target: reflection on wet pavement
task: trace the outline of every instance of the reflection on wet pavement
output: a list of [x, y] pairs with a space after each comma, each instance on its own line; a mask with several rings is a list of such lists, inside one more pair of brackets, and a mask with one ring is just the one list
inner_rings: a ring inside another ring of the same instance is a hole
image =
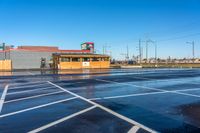
[[[18, 132], [26, 132], [47, 124], [87, 108], [91, 108], [93, 106], [82, 99], [76, 98], [66, 102], [62, 102], [63, 99], [74, 98], [71, 94], [65, 92], [57, 87], [51, 85], [46, 81], [49, 81], [68, 91], [92, 101], [141, 124], [159, 132], [200, 132], [200, 69], [90, 69], [83, 70], [48, 71], [21, 71], [9, 73], [0, 73], [0, 94], [2, 95], [5, 85], [9, 84], [9, 88], [6, 96], [5, 101], [1, 115], [37, 107], [40, 109], [35, 109], [7, 117], [3, 118], [4, 120], [0, 120], [0, 128], [7, 132], [11, 132], [13, 128], [19, 129]], [[106, 132], [127, 132], [134, 126], [112, 114], [95, 107], [96, 108], [76, 116], [69, 120], [64, 121], [45, 130], [42, 132], [60, 132], [64, 131], [73, 132], [95, 132], [99, 133]], [[15, 119], [26, 125], [26, 129], [15, 120]], [[50, 104], [61, 100], [61, 102], [52, 105]], [[14, 101], [9, 103], [5, 103], [8, 101]], [[142, 131], [142, 127], [138, 130]], [[39, 107], [44, 105], [46, 107]], [[33, 126], [30, 125], [32, 122]]]

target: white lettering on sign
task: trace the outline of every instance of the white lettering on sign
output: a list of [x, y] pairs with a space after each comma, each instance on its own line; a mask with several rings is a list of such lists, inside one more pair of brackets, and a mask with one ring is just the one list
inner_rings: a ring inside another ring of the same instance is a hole
[[82, 66], [85, 67], [89, 67], [90, 66], [90, 62], [82, 62]]

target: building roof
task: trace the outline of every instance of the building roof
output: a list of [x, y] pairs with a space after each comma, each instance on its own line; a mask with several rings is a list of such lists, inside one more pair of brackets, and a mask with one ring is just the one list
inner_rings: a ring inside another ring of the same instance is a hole
[[29, 50], [59, 50], [59, 48], [55, 46], [18, 46], [17, 49], [23, 49], [26, 50], [24, 49]]
[[86, 53], [53, 53], [53, 56], [58, 56], [71, 57], [110, 57], [107, 55], [98, 54]]
[[89, 53], [92, 51], [88, 50], [61, 50], [57, 47], [49, 46], [19, 46], [16, 48], [10, 48], [4, 51], [2, 50], [0, 50], [0, 52], [4, 52], [15, 51], [25, 51], [29, 52], [27, 51], [34, 52], [52, 52], [67, 53]]
[[81, 43], [84, 44], [94, 44], [94, 42], [84, 42], [86, 43]]

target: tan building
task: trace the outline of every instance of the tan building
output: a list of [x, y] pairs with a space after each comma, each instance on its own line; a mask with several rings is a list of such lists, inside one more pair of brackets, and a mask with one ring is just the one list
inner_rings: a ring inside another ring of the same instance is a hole
[[0, 71], [11, 71], [12, 69], [12, 64], [11, 60], [0, 60]]
[[59, 70], [68, 69], [73, 69], [90, 68], [109, 68], [110, 66], [110, 57], [106, 55], [95, 54], [87, 53], [83, 54], [79, 54], [61, 53], [57, 53], [53, 54], [53, 65], [54, 69], [61, 69]]

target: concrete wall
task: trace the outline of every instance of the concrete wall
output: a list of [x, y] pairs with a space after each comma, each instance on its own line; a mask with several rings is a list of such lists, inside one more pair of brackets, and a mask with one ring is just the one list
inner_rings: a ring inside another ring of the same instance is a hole
[[49, 64], [48, 64], [52, 56], [52, 52], [40, 52], [24, 51], [11, 51], [8, 56], [8, 57], [10, 56], [11, 61], [12, 59], [12, 65], [13, 69], [39, 69], [41, 65], [41, 58], [46, 58], [46, 64], [48, 68], [49, 66]]

